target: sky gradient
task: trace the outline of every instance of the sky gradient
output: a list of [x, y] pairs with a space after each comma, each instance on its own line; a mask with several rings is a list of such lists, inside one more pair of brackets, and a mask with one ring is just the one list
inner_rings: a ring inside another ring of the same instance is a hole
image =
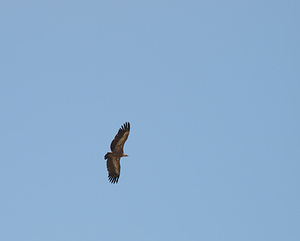
[[[296, 1], [142, 1], [1, 1], [0, 6], [1, 51], [0, 96], [0, 192], [0, 240], [10, 241], [123, 240], [129, 241], [178, 240], [233, 241], [300, 240], [300, 163], [300, 69], [300, 47], [299, 16], [300, 4]], [[130, 156], [121, 159], [121, 174], [118, 184], [109, 184], [104, 156], [120, 126], [127, 121], [131, 123], [131, 132], [123, 150]]]

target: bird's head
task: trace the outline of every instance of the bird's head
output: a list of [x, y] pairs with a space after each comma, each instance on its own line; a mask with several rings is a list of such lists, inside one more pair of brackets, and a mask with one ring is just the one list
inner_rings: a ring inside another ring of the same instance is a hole
[[123, 157], [128, 157], [128, 155], [127, 154], [123, 154], [122, 158]]

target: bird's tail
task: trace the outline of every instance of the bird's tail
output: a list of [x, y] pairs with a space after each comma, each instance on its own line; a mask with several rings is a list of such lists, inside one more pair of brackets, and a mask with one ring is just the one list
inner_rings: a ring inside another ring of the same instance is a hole
[[107, 152], [105, 156], [104, 157], [105, 160], [109, 158], [109, 156], [110, 158], [112, 153]]

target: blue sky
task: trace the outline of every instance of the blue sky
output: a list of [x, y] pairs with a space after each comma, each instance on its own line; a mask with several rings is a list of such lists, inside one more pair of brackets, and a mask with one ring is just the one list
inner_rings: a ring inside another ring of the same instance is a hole
[[[0, 192], [0, 239], [5, 241], [126, 240], [181, 240], [232, 241], [299, 240], [300, 209], [299, 205], [300, 179], [299, 175], [300, 145], [300, 96], [299, 1], [70, 1], [2, 1], [0, 5], [1, 52], [0, 95]], [[120, 126], [128, 120], [131, 124], [131, 132], [124, 151], [130, 156], [121, 160], [121, 174], [118, 185], [108, 183], [105, 162], [103, 158]]]

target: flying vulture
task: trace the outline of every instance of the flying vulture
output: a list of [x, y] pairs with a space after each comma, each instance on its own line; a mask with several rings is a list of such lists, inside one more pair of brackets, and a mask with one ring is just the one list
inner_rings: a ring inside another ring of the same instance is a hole
[[124, 143], [125, 143], [128, 137], [130, 129], [130, 123], [126, 122], [119, 130], [113, 141], [111, 143], [111, 147], [110, 145], [111, 152], [109, 152], [105, 155], [104, 159], [107, 160], [108, 180], [112, 183], [117, 183], [120, 175], [120, 158], [123, 157], [127, 157], [128, 155], [123, 152]]

